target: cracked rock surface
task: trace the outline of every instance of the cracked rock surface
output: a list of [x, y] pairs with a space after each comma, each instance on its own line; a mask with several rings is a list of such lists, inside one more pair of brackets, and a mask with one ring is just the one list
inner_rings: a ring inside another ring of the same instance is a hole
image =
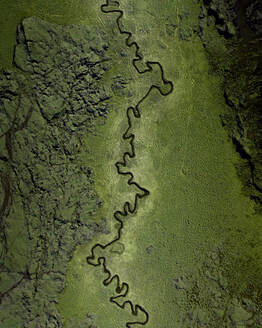
[[0, 76], [0, 163], [1, 185], [0, 221], [1, 253], [0, 280], [0, 327], [5, 328], [62, 327], [61, 318], [56, 308], [57, 296], [64, 289], [66, 267], [76, 246], [91, 240], [95, 233], [109, 233], [105, 220], [93, 225], [88, 218], [92, 217], [101, 202], [93, 186], [92, 168], [78, 156], [82, 152], [88, 152], [88, 147], [83, 143], [83, 138], [94, 130], [95, 123], [98, 118], [105, 119], [110, 108], [106, 101], [112, 96], [100, 83], [103, 73], [110, 69], [110, 58], [107, 57], [108, 41], [103, 32], [96, 27], [87, 27], [73, 25], [63, 26], [52, 24], [35, 17], [25, 18], [18, 28], [14, 60], [15, 70], [3, 71]]

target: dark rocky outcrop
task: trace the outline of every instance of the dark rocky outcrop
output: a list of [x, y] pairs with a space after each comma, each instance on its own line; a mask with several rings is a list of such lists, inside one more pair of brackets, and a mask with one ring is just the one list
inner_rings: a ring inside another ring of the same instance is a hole
[[[239, 161], [236, 165], [238, 174], [243, 184], [243, 189], [244, 193], [256, 202], [256, 207], [258, 212], [262, 212], [262, 132], [261, 128], [262, 120], [262, 48], [261, 29], [262, 19], [261, 2], [256, 0], [233, 0], [229, 1], [213, 0], [204, 0], [199, 18], [199, 34], [210, 60], [212, 66], [216, 73], [222, 75], [225, 101], [226, 106], [224, 112], [221, 116], [222, 123], [228, 134], [236, 151], [239, 155]], [[213, 34], [212, 30], [214, 26], [218, 31], [218, 37], [214, 40]]]
[[223, 1], [219, 0], [203, 0], [205, 12], [206, 15], [214, 18], [214, 22], [217, 28], [218, 32], [226, 38], [231, 38], [236, 33], [235, 24], [237, 15], [235, 9], [237, 1], [238, 0], [227, 0]]
[[262, 36], [262, 5], [261, 1], [257, 0], [253, 2], [252, 1], [248, 7], [247, 5], [245, 16], [246, 16], [246, 20], [251, 29], [257, 34], [257, 35]]

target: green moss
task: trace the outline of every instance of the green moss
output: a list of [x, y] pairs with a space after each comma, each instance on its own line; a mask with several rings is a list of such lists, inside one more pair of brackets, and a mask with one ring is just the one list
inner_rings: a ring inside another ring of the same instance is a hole
[[[243, 297], [248, 287], [247, 278], [259, 282], [261, 258], [259, 252], [261, 241], [256, 236], [260, 217], [255, 215], [252, 202], [242, 194], [242, 187], [233, 165], [240, 160], [222, 127], [219, 118], [225, 107], [222, 85], [223, 76], [211, 66], [202, 43], [194, 31], [200, 10], [199, 6], [190, 1], [179, 1], [166, 3], [138, 1], [133, 2], [123, 1], [120, 8], [124, 10], [123, 28], [133, 33], [133, 39], [137, 41], [145, 60], [159, 61], [163, 65], [166, 78], [174, 82], [174, 92], [166, 98], [154, 91], [141, 107], [141, 120], [133, 119], [132, 131], [135, 135], [136, 158], [130, 160], [126, 169], [132, 172], [137, 182], [150, 191], [150, 196], [141, 201], [137, 213], [124, 221], [124, 227], [121, 241], [125, 248], [123, 253], [117, 254], [108, 249], [95, 255], [106, 256], [108, 270], [113, 274], [119, 274], [121, 281], [129, 284], [130, 290], [127, 298], [135, 304], [141, 304], [150, 315], [149, 327], [158, 327], [160, 322], [167, 327], [194, 327], [198, 322], [209, 327], [228, 327], [231, 313], [242, 313], [234, 304], [234, 300]], [[105, 149], [104, 153], [94, 153], [97, 160], [96, 179], [97, 187], [104, 196], [104, 204], [99, 215], [112, 216], [116, 204], [121, 207], [130, 197], [122, 193], [125, 181], [123, 177], [117, 178], [114, 163], [120, 159], [125, 149], [119, 141], [123, 132], [125, 119], [118, 112], [103, 131], [112, 137], [99, 140], [96, 149]], [[224, 52], [226, 48], [224, 41], [218, 37], [216, 29], [208, 29], [214, 50], [220, 51], [217, 57], [221, 63], [225, 62]], [[82, 300], [81, 285], [71, 280], [61, 301], [68, 300], [75, 287], [79, 296], [70, 301], [76, 312]], [[95, 286], [97, 298], [94, 302], [102, 302], [102, 283]], [[84, 263], [92, 244], [88, 250], [78, 253], [79, 262]], [[104, 326], [103, 310], [98, 309], [96, 315]], [[172, 34], [166, 27], [166, 21], [172, 26], [178, 26]], [[88, 275], [95, 276], [94, 268], [87, 266]], [[69, 272], [76, 272], [75, 265], [70, 263]], [[246, 314], [242, 319], [236, 314], [234, 320], [246, 321]], [[253, 286], [253, 292], [260, 290], [256, 282]], [[114, 142], [115, 147], [109, 146], [109, 140]], [[250, 243], [251, 239], [255, 244], [255, 250]], [[127, 66], [120, 74], [126, 74]], [[260, 313], [256, 308], [251, 313]], [[102, 244], [106, 241], [98, 239]]]

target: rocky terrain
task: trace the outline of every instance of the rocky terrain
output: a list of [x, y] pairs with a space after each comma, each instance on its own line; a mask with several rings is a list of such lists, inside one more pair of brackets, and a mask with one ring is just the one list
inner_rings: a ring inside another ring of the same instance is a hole
[[88, 146], [83, 142], [84, 137], [93, 131], [97, 119], [105, 119], [110, 108], [106, 101], [112, 96], [100, 83], [101, 77], [110, 67], [110, 58], [107, 57], [108, 41], [102, 31], [95, 27], [65, 26], [54, 25], [32, 16], [24, 20], [18, 27], [14, 61], [16, 69], [2, 72], [0, 78], [0, 95], [1, 145], [0, 162], [1, 184], [1, 225], [0, 310], [0, 326], [4, 328], [41, 327], [62, 327], [61, 318], [56, 308], [57, 296], [64, 288], [67, 265], [76, 246], [92, 239], [95, 233], [108, 233], [106, 222], [92, 223], [90, 219], [101, 205], [101, 201], [93, 188], [92, 168], [78, 157], [80, 153], [89, 151]]

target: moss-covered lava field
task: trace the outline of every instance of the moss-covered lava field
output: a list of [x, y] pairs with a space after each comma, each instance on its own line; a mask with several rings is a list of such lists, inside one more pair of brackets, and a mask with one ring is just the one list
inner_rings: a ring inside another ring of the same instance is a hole
[[1, 188], [0, 213], [0, 328], [7, 328], [152, 328], [262, 328], [262, 87], [262, 7], [259, 0], [97, 0], [9, 1], [1, 0], [0, 5], [0, 161]]

